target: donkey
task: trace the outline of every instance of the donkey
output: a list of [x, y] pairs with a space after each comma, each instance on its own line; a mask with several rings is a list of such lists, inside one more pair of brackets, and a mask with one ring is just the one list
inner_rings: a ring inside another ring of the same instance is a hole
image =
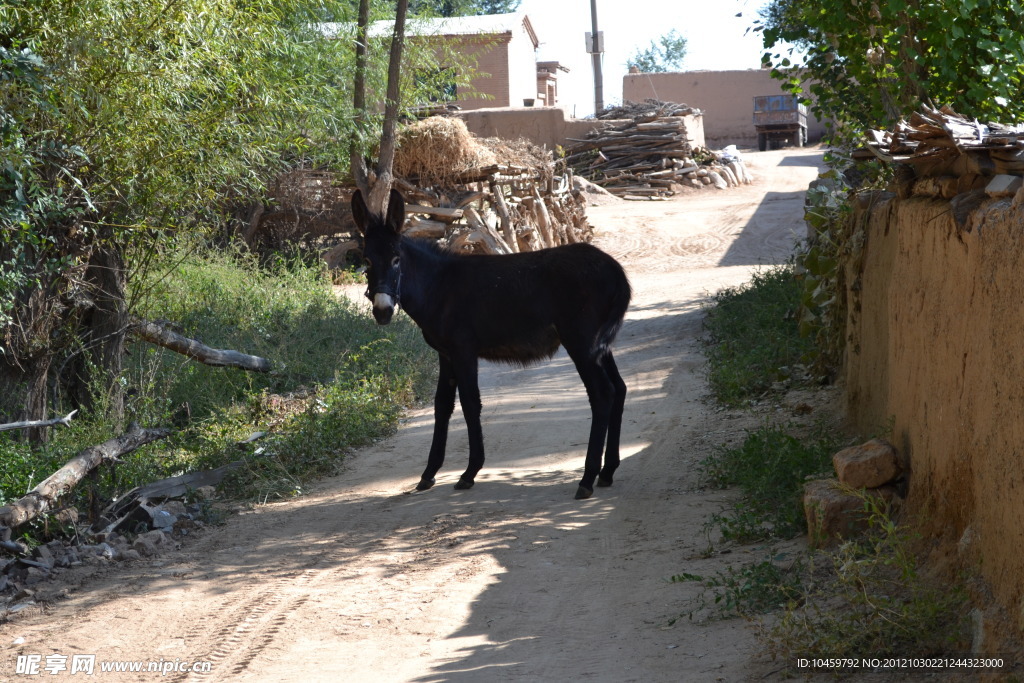
[[386, 216], [371, 215], [359, 190], [352, 196], [353, 219], [364, 236], [364, 254], [368, 286], [365, 294], [373, 303], [372, 314], [379, 325], [387, 325], [399, 305], [418, 325], [427, 344], [437, 351], [440, 365], [434, 405], [435, 423], [427, 465], [415, 489], [422, 491], [431, 488], [444, 461], [448, 427], [457, 391], [467, 424], [469, 443], [469, 465], [454, 487], [469, 490], [484, 463], [484, 445], [480, 419], [482, 406], [478, 384], [478, 358], [525, 367], [553, 356], [564, 345], [586, 388], [593, 415], [583, 475], [574, 498], [585, 499], [593, 495], [593, 486], [610, 486], [620, 461], [619, 442], [627, 388], [618, 371], [610, 347], [623, 322], [632, 291], [623, 267], [613, 258], [590, 244], [580, 243], [513, 255], [461, 255], [446, 251], [433, 243], [402, 236], [406, 206], [401, 193], [391, 190]]

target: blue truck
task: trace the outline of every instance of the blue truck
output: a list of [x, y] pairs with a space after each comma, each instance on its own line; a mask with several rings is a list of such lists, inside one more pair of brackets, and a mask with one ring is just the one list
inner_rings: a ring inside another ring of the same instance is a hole
[[770, 96], [754, 96], [753, 101], [754, 110], [753, 122], [757, 135], [759, 151], [764, 151], [770, 148], [777, 148], [785, 144], [794, 145], [801, 147], [807, 142], [807, 108], [797, 97], [789, 95], [772, 95]]

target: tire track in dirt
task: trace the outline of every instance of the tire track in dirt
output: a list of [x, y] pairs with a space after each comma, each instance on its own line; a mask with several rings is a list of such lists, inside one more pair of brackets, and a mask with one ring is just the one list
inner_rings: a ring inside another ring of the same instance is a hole
[[[245, 671], [252, 659], [270, 644], [291, 613], [299, 609], [310, 597], [309, 591], [293, 596], [323, 572], [314, 566], [291, 579], [279, 579], [267, 585], [253, 584], [241, 594], [248, 596], [235, 607], [206, 611], [189, 629], [185, 636], [186, 643], [212, 643], [212, 648], [198, 653], [194, 660], [211, 663], [220, 676], [226, 670], [235, 676]], [[206, 673], [188, 672], [170, 680], [193, 681], [207, 678]]]

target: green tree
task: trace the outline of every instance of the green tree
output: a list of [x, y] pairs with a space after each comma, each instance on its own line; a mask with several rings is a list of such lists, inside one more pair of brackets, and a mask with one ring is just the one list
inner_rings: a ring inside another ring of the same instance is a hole
[[410, 0], [409, 11], [411, 15], [447, 17], [498, 14], [515, 12], [520, 4], [520, 0]]
[[[760, 17], [767, 60], [774, 68], [774, 75], [787, 81], [794, 94], [808, 90], [814, 95], [819, 111], [826, 116], [858, 126], [885, 127], [919, 107], [920, 103], [949, 104], [961, 114], [982, 119], [1012, 121], [1024, 117], [1024, 101], [1019, 97], [1024, 81], [1024, 18], [1019, 0], [954, 0], [947, 2], [928, 0], [775, 0]], [[799, 66], [778, 48], [788, 41], [807, 55]]]
[[627, 61], [627, 67], [636, 68], [643, 73], [658, 73], [679, 70], [686, 55], [687, 40], [674, 29], [651, 42], [650, 46], [644, 49], [638, 49]]
[[[348, 165], [350, 139], [369, 151], [379, 137], [380, 115], [371, 115], [354, 137], [351, 98], [355, 9], [349, 0], [277, 0], [267, 3], [237, 3], [226, 0], [27, 0], [0, 5], [0, 342], [0, 417], [44, 417], [49, 396], [67, 397], [75, 404], [87, 403], [96, 386], [110, 390], [110, 406], [118, 410], [117, 382], [130, 308], [128, 280], [149, 262], [153, 252], [184, 231], [209, 231], [223, 227], [233, 207], [264, 196], [266, 183], [299, 159], [344, 171]], [[372, 44], [365, 77], [371, 100], [383, 98], [387, 53]], [[374, 1], [372, 19], [394, 15], [392, 2]], [[414, 63], [432, 58], [426, 50], [407, 55]], [[403, 95], [415, 97], [410, 77]]]

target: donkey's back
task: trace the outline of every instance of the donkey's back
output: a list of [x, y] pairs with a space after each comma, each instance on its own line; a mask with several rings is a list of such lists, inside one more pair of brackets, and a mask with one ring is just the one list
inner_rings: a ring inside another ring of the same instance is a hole
[[613, 341], [621, 325], [631, 297], [631, 289], [625, 272], [615, 259], [590, 244], [578, 243], [532, 252], [495, 256], [464, 256], [453, 258], [449, 276], [462, 301], [456, 308], [462, 313], [462, 329], [473, 332], [479, 357], [523, 365], [552, 356], [562, 343], [571, 353], [577, 350], [588, 355], [601, 355]]

